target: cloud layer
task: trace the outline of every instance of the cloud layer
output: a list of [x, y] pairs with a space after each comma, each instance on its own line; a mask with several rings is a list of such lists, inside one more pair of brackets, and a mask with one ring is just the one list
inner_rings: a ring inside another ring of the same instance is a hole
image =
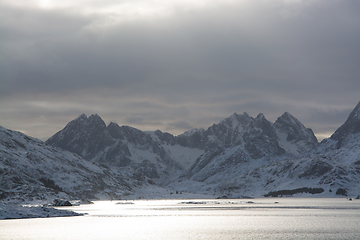
[[130, 125], [143, 130], [162, 130], [178, 134], [193, 127], [207, 127], [236, 112], [241, 113], [245, 111], [254, 116], [261, 112], [272, 122], [284, 112], [288, 111], [313, 130], [321, 138], [330, 134], [345, 121], [347, 116], [360, 99], [360, 48], [360, 5], [358, 1], [323, 0], [225, 1], [221, 3], [217, 1], [75, 1], [29, 1], [24, 5], [19, 1], [2, 1], [0, 3], [0, 102], [0, 121], [3, 126], [21, 131], [44, 140], [59, 130], [68, 122], [84, 112], [88, 114], [97, 113], [107, 122], [113, 121], [121, 125]]

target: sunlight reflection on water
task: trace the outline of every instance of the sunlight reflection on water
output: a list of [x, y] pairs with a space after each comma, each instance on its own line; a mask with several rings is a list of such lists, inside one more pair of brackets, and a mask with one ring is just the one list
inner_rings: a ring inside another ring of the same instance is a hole
[[0, 220], [0, 239], [7, 239], [151, 239], [272, 239], [360, 239], [360, 200], [350, 202], [345, 199], [300, 199], [292, 198], [270, 199], [237, 200], [177, 200], [99, 201], [92, 205], [85, 205], [68, 208], [80, 213], [89, 213], [82, 217], [12, 220]]

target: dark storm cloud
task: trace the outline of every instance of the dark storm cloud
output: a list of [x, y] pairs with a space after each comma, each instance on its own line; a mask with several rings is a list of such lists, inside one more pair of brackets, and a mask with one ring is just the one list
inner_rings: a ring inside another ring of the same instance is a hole
[[[179, 133], [189, 127], [206, 127], [236, 112], [241, 113], [246, 111], [254, 117], [261, 111], [271, 122], [287, 110], [307, 126], [320, 131], [329, 131], [335, 124], [342, 124], [340, 115], [356, 105], [359, 99], [360, 59], [360, 18], [358, 1], [242, 1], [223, 4], [211, 2], [196, 8], [174, 8], [168, 15], [134, 20], [123, 19], [120, 14], [82, 13], [73, 8], [46, 10], [16, 7], [2, 3], [0, 18], [0, 41], [1, 49], [0, 68], [2, 109], [1, 120], [7, 123], [12, 122], [10, 113], [14, 107], [19, 110], [24, 109], [29, 123], [37, 120], [40, 111], [42, 116], [67, 115], [69, 120], [83, 113], [98, 113], [106, 120], [137, 127], [144, 130], [158, 128]], [[327, 109], [336, 110], [329, 121]]]
[[[162, 90], [182, 89], [181, 94], [192, 94], [201, 87], [212, 89], [219, 86], [226, 90], [230, 87], [253, 89], [262, 94], [264, 90], [289, 90], [293, 89], [310, 90], [307, 86], [311, 84], [316, 90], [324, 89], [324, 81], [334, 85], [338, 82], [351, 84], [355, 83], [354, 76], [349, 74], [354, 72], [355, 63], [359, 56], [354, 54], [355, 50], [347, 48], [349, 40], [353, 39], [352, 47], [359, 37], [355, 37], [351, 31], [342, 30], [344, 20], [337, 16], [341, 10], [341, 3], [323, 10], [331, 11], [331, 18], [324, 20], [310, 9], [304, 9], [300, 16], [285, 18], [278, 14], [271, 4], [265, 4], [258, 10], [254, 10], [255, 17], [238, 7], [218, 9], [199, 14], [195, 12], [186, 13], [163, 23], [159, 19], [148, 23], [138, 22], [115, 26], [94, 33], [85, 31], [86, 27], [92, 24], [93, 19], [74, 19], [75, 24], [69, 24], [69, 17], [65, 15], [56, 17], [52, 15], [33, 13], [33, 25], [22, 24], [20, 31], [27, 27], [36, 33], [37, 38], [29, 37], [34, 43], [26, 49], [29, 53], [24, 62], [11, 58], [8, 72], [17, 72], [11, 82], [16, 90], [22, 86], [27, 89], [55, 91], [80, 88], [113, 87], [121, 88], [129, 86], [134, 87], [138, 84], [155, 85], [151, 90], [156, 93]], [[62, 38], [58, 37], [59, 28], [41, 30], [45, 22], [52, 26], [70, 26], [62, 30]], [[338, 37], [339, 32], [332, 31], [335, 26], [351, 36]], [[262, 19], [255, 19], [259, 14], [263, 14]], [[43, 36], [47, 32], [50, 38]], [[297, 91], [303, 95], [305, 91]], [[16, 67], [16, 71], [10, 70]]]

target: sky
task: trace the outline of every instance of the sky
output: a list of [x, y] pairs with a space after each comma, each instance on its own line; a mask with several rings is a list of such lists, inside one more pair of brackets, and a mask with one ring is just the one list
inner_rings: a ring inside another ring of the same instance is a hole
[[271, 123], [287, 111], [313, 131], [319, 140], [329, 136], [344, 123], [351, 111], [360, 100], [360, 1], [356, 0], [178, 0], [26, 0], [0, 0], [0, 125], [10, 129], [20, 131], [30, 136], [45, 140], [60, 130], [69, 122], [83, 113], [87, 115], [98, 113], [106, 123], [115, 122], [120, 125], [128, 125], [144, 131], [159, 130], [177, 135], [193, 128], [206, 128], [233, 114], [246, 112], [255, 118], [261, 112]]

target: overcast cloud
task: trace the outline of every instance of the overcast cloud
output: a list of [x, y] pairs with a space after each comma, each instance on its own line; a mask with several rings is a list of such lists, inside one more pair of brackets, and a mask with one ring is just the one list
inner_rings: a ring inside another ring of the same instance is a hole
[[246, 112], [255, 117], [260, 112], [273, 122], [287, 110], [306, 126], [312, 128], [319, 139], [330, 136], [344, 121], [360, 99], [360, 2], [356, 0], [250, 0], [226, 1], [204, 0], [196, 1], [126, 0], [56, 1], [46, 0], [32, 1], [0, 0], [0, 125], [44, 140], [63, 128], [68, 122], [83, 113], [89, 115], [97, 112], [108, 124], [111, 120], [121, 125], [128, 125], [144, 130], [157, 130], [168, 131], [176, 135], [192, 128], [205, 128], [235, 113]]

